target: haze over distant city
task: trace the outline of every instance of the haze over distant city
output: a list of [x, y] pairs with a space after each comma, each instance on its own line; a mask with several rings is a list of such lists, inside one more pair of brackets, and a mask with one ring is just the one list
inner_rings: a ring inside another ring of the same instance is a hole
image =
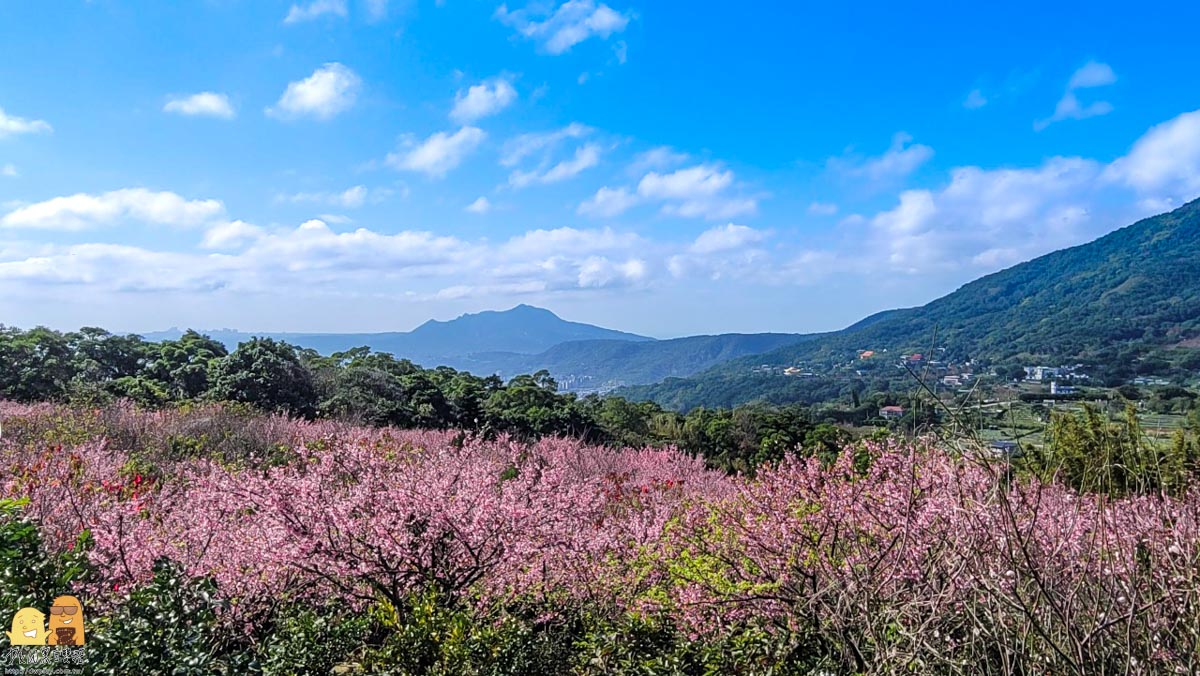
[[998, 9], [943, 3], [919, 19], [895, 4], [813, 7], [767, 2], [737, 16], [716, 5], [638, 0], [484, 3], [455, 0], [146, 1], [97, 0], [71, 3], [7, 3], [0, 21], [0, 323], [145, 331], [169, 326], [343, 332], [407, 330], [428, 319], [526, 303], [550, 308], [561, 316], [658, 337], [738, 331], [808, 332], [840, 328], [881, 309], [922, 304], [972, 279], [1180, 205], [1200, 194], [1200, 87], [1193, 36], [1200, 6], [1176, 1], [1154, 13], [1123, 5], [1010, 3]]

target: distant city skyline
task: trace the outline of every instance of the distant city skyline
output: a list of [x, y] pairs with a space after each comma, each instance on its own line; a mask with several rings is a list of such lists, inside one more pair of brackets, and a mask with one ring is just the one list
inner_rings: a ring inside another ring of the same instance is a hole
[[529, 303], [569, 319], [660, 338], [706, 333], [837, 330], [879, 310], [925, 304], [970, 280], [1057, 249], [1085, 242], [1200, 196], [1200, 87], [1191, 32], [1200, 12], [1193, 3], [1161, 3], [1154, 13], [1117, 3], [896, 6], [885, 2], [819, 8], [766, 2], [745, 10], [712, 3], [631, 0], [482, 3], [447, 0], [95, 1], [7, 4], [0, 12], [0, 324], [144, 332], [174, 327], [272, 332], [405, 332], [428, 320]]

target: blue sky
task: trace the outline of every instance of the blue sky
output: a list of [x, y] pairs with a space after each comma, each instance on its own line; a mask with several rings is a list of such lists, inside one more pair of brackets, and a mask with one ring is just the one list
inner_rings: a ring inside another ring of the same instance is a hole
[[1200, 196], [1200, 73], [1192, 28], [1200, 17], [1195, 3], [1159, 3], [1154, 12], [1122, 3], [1011, 3], [989, 8], [946, 2], [903, 7], [893, 3], [755, 3], [751, 9], [704, 2], [393, 0], [214, 0], [187, 2], [0, 2], [0, 323], [140, 331], [172, 326], [309, 331], [406, 330], [425, 320], [526, 303], [548, 307], [565, 317], [658, 336], [737, 331], [812, 331], [839, 328], [877, 310], [925, 303], [979, 276], [1092, 237]]

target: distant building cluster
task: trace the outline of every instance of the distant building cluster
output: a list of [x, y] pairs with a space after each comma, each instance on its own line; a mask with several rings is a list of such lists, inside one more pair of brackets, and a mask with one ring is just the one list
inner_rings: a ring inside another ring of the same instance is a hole
[[1090, 376], [1080, 371], [1083, 367], [1082, 363], [1073, 365], [1052, 367], [1048, 366], [1025, 366], [1026, 380], [1041, 382], [1063, 380], [1074, 380], [1078, 381], [1089, 380]]

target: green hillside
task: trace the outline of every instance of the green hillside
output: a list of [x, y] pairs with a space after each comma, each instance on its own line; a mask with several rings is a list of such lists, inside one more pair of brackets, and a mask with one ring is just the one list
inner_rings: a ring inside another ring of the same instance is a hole
[[610, 340], [571, 341], [557, 345], [537, 355], [505, 353], [482, 353], [449, 360], [448, 365], [477, 374], [497, 373], [505, 377], [547, 369], [553, 377], [575, 389], [603, 389], [622, 384], [637, 384], [658, 382], [665, 378], [688, 376], [729, 360], [748, 355], [758, 354], [818, 337], [822, 334], [808, 335], [767, 333], [763, 334], [729, 334], [688, 337], [655, 341]]
[[[735, 404], [747, 401], [815, 401], [837, 396], [846, 389], [848, 378], [838, 376], [838, 366], [854, 362], [861, 349], [880, 353], [935, 352], [942, 361], [982, 363], [1086, 363], [1115, 379], [1132, 372], [1147, 373], [1145, 365], [1180, 358], [1175, 346], [1190, 346], [1200, 333], [1200, 203], [1199, 199], [1169, 213], [1145, 219], [1092, 242], [1052, 253], [974, 281], [922, 307], [893, 311], [832, 335], [747, 358], [734, 360], [687, 379], [671, 379], [659, 384], [621, 390], [626, 397], [651, 399], [676, 408]], [[818, 374], [811, 378], [776, 378], [752, 370], [755, 365], [803, 365]], [[1195, 361], [1194, 355], [1183, 355], [1188, 364]]]

